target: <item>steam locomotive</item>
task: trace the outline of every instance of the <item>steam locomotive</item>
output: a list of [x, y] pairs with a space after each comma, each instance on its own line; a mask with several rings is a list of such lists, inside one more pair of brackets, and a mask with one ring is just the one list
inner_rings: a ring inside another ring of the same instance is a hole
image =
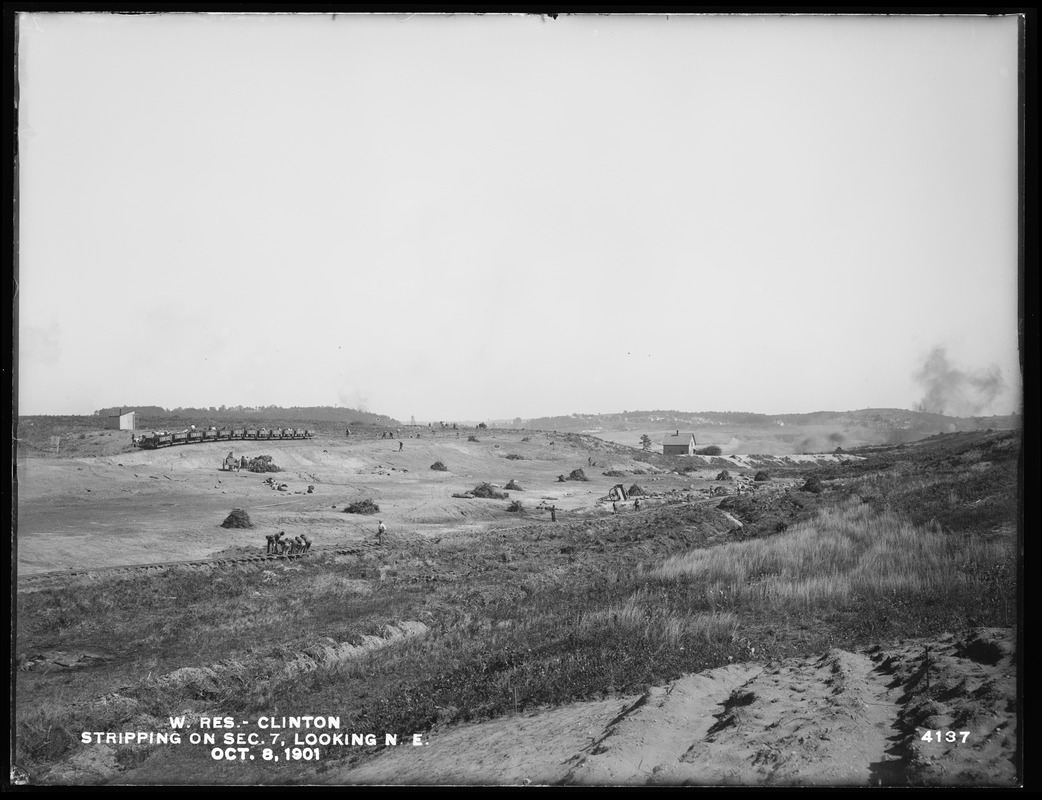
[[140, 448], [153, 449], [169, 446], [196, 443], [235, 440], [268, 440], [309, 439], [314, 437], [314, 431], [309, 429], [277, 428], [225, 428], [221, 429], [197, 430], [178, 432], [155, 432], [143, 434], [135, 442]]

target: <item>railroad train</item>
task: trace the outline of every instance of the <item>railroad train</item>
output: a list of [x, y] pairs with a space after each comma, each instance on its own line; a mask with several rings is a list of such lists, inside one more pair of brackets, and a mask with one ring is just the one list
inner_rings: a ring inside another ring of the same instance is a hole
[[251, 428], [229, 428], [185, 431], [179, 432], [155, 432], [143, 434], [135, 440], [138, 446], [148, 449], [154, 449], [167, 446], [220, 441], [239, 440], [266, 440], [308, 439], [313, 438], [315, 431], [308, 429], [249, 427]]

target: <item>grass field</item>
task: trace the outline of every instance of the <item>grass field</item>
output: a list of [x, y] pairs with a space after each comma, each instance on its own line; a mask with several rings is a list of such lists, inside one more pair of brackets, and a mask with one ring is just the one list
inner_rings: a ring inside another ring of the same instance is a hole
[[[123, 745], [113, 748], [105, 767], [82, 767], [81, 731], [161, 730], [171, 714], [236, 717], [329, 712], [340, 716], [345, 730], [414, 733], [551, 706], [639, 691], [672, 678], [741, 661], [767, 661], [900, 638], [1016, 623], [1017, 434], [964, 434], [874, 451], [862, 462], [792, 469], [792, 479], [818, 473], [827, 488], [821, 496], [772, 487], [728, 501], [729, 514], [745, 524], [740, 530], [709, 501], [660, 500], [638, 513], [614, 515], [595, 508], [551, 524], [546, 516], [511, 518], [511, 527], [468, 528], [436, 537], [399, 536], [356, 557], [316, 553], [302, 561], [91, 576], [18, 594], [16, 762], [43, 782], [63, 783], [74, 779], [235, 783], [306, 782], [341, 760], [366, 758], [370, 749], [334, 751], [321, 764], [217, 763], [202, 748]], [[585, 449], [549, 463], [551, 444], [544, 440], [500, 449], [513, 453], [527, 446], [524, 460], [505, 462], [531, 470], [519, 483], [538, 489], [511, 497], [539, 497], [537, 474], [542, 469], [545, 490]], [[422, 451], [407, 481], [448, 480], [428, 467], [438, 458], [463, 473], [467, 457], [454, 438]], [[660, 455], [629, 462], [613, 451], [596, 457], [628, 467], [626, 483], [657, 477], [687, 484]], [[440, 490], [471, 488], [476, 481], [452, 476]], [[599, 479], [594, 496], [619, 479], [584, 467]], [[63, 666], [54, 653], [83, 656], [74, 666]]]

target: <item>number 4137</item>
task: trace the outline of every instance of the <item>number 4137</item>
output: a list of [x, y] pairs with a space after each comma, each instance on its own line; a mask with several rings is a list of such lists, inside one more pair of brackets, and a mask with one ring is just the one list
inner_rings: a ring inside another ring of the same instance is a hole
[[937, 730], [926, 730], [921, 737], [921, 741], [941, 743], [943, 742], [954, 743], [965, 743], [970, 735], [970, 731], [961, 731], [957, 732], [952, 730], [945, 731]]

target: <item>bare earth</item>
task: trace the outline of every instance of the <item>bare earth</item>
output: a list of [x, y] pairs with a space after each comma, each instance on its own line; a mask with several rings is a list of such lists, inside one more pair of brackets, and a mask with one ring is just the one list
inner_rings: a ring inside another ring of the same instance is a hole
[[[433, 731], [425, 748], [390, 748], [357, 768], [332, 771], [323, 782], [339, 784], [555, 784], [827, 785], [834, 786], [937, 785], [1013, 786], [1015, 682], [1012, 632], [1004, 629], [982, 629], [963, 641], [950, 636], [931, 641], [909, 641], [856, 653], [835, 649], [817, 658], [772, 664], [742, 663], [688, 676], [635, 696], [572, 705], [488, 722]], [[926, 687], [927, 673], [934, 686], [948, 684], [947, 700], [922, 702], [917, 697]], [[924, 742], [920, 737], [922, 728], [957, 731], [956, 742]], [[929, 647], [929, 670], [923, 671], [925, 648]]]
[[[263, 548], [264, 534], [290, 526], [309, 535], [317, 547], [354, 545], [374, 537], [377, 519], [342, 513], [346, 504], [367, 497], [375, 501], [391, 535], [440, 537], [463, 531], [515, 523], [483, 505], [451, 497], [487, 480], [501, 486], [513, 479], [524, 487], [524, 504], [531, 512], [555, 504], [560, 514], [604, 514], [607, 507], [600, 501], [620, 479], [602, 475], [608, 469], [630, 470], [649, 466], [612, 452], [610, 444], [598, 449], [581, 448], [535, 431], [525, 437], [518, 433], [481, 433], [478, 443], [444, 432], [403, 440], [404, 450], [398, 453], [398, 440], [320, 438], [309, 441], [204, 443], [149, 451], [130, 448], [128, 433], [94, 433], [80, 444], [81, 458], [19, 458], [17, 562], [19, 574], [205, 558], [231, 549]], [[667, 472], [627, 478], [655, 492], [704, 490], [720, 470], [718, 465], [684, 477]], [[272, 491], [264, 482], [266, 474], [221, 471], [220, 464], [231, 449], [236, 457], [268, 454], [283, 471], [272, 475], [289, 486], [288, 491]], [[234, 507], [246, 508], [255, 527], [248, 530], [223, 529], [219, 525]], [[581, 466], [590, 479], [588, 483], [557, 483], [556, 476]], [[755, 470], [756, 462], [737, 456], [734, 463]], [[432, 471], [429, 466], [440, 459], [449, 471]], [[507, 454], [521, 455], [524, 460], [508, 460]], [[815, 457], [818, 461], [836, 458], [827, 454]]]

